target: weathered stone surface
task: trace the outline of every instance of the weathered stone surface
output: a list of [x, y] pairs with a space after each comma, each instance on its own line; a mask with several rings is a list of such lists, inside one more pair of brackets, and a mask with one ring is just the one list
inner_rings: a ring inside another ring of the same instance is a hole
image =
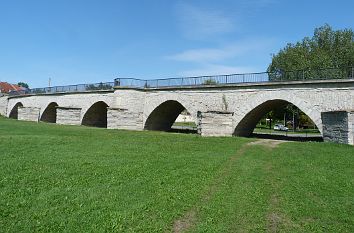
[[81, 123], [81, 108], [65, 107], [57, 107], [57, 118], [56, 122], [57, 124], [74, 125], [80, 125]]
[[31, 121], [38, 122], [39, 118], [39, 115], [40, 109], [35, 107], [19, 107], [18, 110], [18, 120]]
[[6, 116], [6, 112], [7, 108], [8, 100], [7, 96], [0, 96], [0, 115], [5, 116]]
[[197, 113], [198, 123], [197, 125], [198, 133], [202, 135], [203, 136], [232, 136], [234, 128], [233, 127], [233, 114], [232, 112], [222, 111], [209, 111], [205, 112], [199, 112]]
[[322, 117], [323, 127], [323, 135], [324, 141], [340, 143], [349, 144], [354, 145], [354, 112], [346, 111], [331, 111], [329, 112], [321, 112]]
[[349, 113], [348, 111], [348, 130], [349, 134], [348, 135], [348, 144], [353, 145], [354, 145], [354, 111], [350, 111]]
[[136, 130], [143, 130], [143, 125], [142, 112], [130, 112], [130, 111], [126, 109], [116, 108], [108, 108], [107, 115], [107, 128], [111, 129], [115, 129]]

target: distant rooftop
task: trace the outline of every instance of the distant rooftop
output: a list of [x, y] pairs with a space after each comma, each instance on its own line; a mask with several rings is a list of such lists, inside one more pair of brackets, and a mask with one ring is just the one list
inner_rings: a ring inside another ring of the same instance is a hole
[[26, 90], [26, 88], [20, 86], [15, 84], [11, 84], [6, 82], [0, 82], [0, 92], [3, 93], [17, 92]]

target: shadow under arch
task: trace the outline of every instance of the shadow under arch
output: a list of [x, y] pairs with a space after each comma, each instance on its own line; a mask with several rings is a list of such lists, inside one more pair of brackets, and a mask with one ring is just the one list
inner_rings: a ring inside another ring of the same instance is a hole
[[82, 125], [89, 126], [91, 126], [103, 128], [107, 128], [107, 110], [108, 106], [104, 101], [100, 101], [95, 103], [86, 111], [82, 120]]
[[40, 120], [41, 121], [51, 123], [56, 123], [57, 114], [57, 110], [58, 104], [55, 102], [51, 102], [46, 108], [42, 114]]
[[16, 119], [18, 119], [18, 109], [19, 107], [23, 107], [23, 104], [21, 102], [17, 102], [19, 103], [16, 103], [14, 107], [12, 109], [9, 115], [9, 118]]
[[163, 131], [167, 131], [171, 130], [171, 126], [172, 126], [179, 115], [184, 109], [186, 109], [180, 102], [173, 100], [169, 100], [162, 103], [155, 108], [150, 114], [147, 119], [145, 123], [144, 129], [148, 130]]
[[[293, 104], [293, 103], [290, 102], [285, 100], [279, 99], [274, 99], [272, 100], [268, 100], [262, 103], [254, 108], [244, 116], [240, 122], [238, 124], [235, 129], [234, 134], [236, 136], [248, 137], [252, 135], [254, 129], [263, 116], [272, 110], [278, 108], [284, 107], [289, 104]], [[297, 107], [302, 111], [317, 125], [315, 121], [304, 111], [298, 106], [294, 104], [296, 107]]]

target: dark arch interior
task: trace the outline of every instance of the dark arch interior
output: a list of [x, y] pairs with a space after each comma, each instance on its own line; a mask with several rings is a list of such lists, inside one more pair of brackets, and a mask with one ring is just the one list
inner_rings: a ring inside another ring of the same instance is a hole
[[269, 113], [272, 110], [279, 108], [285, 108], [288, 104], [292, 104], [288, 102], [288, 101], [276, 99], [277, 100], [271, 100], [267, 101], [260, 105], [255, 108], [246, 115], [236, 127], [235, 132], [234, 130], [234, 135], [239, 136], [248, 137], [252, 135], [253, 131], [257, 124], [265, 114]]
[[18, 102], [12, 109], [10, 113], [9, 118], [18, 119], [18, 109], [19, 107], [23, 107], [23, 104], [20, 102]]
[[52, 123], [56, 123], [57, 113], [56, 109], [58, 105], [57, 103], [53, 102], [49, 104], [43, 113], [40, 120], [44, 122]]
[[107, 109], [108, 105], [105, 102], [101, 101], [92, 105], [87, 111], [84, 116], [82, 121], [82, 125], [89, 126], [91, 126], [105, 128], [107, 127]]
[[178, 102], [173, 100], [169, 100], [161, 104], [151, 113], [146, 121], [144, 129], [150, 130], [167, 131], [171, 130], [171, 127], [175, 121], [178, 116], [185, 108], [183, 105]]

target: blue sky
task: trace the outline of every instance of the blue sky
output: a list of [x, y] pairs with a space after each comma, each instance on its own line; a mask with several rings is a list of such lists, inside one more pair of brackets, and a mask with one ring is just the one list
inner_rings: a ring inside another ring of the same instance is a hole
[[312, 36], [314, 28], [328, 23], [335, 29], [354, 28], [354, 1], [346, 0], [299, 1], [263, 0], [225, 0], [211, 1], [183, 0], [179, 1], [167, 0], [49, 0], [42, 1], [34, 0], [0, 0], [0, 80], [15, 83], [22, 81], [29, 83], [31, 87], [42, 87], [48, 85], [48, 78], [52, 79], [52, 85], [60, 85], [111, 81], [116, 77], [130, 77], [147, 79], [186, 76], [236, 73], [265, 71], [271, 60], [271, 54], [276, 53], [289, 42], [295, 42], [306, 36]]

